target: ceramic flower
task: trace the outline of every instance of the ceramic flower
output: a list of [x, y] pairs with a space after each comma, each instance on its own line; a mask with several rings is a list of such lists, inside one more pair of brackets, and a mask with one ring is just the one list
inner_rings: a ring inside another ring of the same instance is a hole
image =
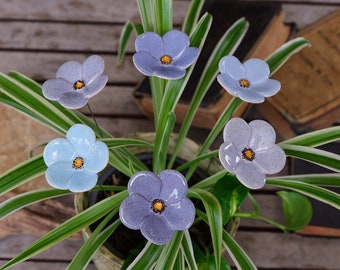
[[255, 103], [262, 103], [265, 99], [265, 97], [269, 97], [275, 95], [280, 90], [281, 86], [280, 82], [273, 79], [269, 79], [270, 71], [268, 64], [264, 60], [253, 58], [248, 60], [242, 64], [235, 56], [225, 56], [220, 60], [219, 65], [220, 74], [217, 77], [218, 82], [232, 95], [238, 97], [246, 102]]
[[55, 139], [49, 142], [45, 148], [43, 154], [44, 161], [48, 167], [46, 171], [46, 179], [51, 186], [58, 189], [68, 189], [73, 192], [83, 192], [91, 189], [96, 185], [98, 177], [97, 173], [104, 169], [108, 162], [109, 152], [105, 143], [95, 140], [95, 135], [91, 128], [81, 124], [76, 124], [69, 129], [66, 135], [66, 139], [62, 138]]
[[248, 125], [242, 118], [233, 118], [226, 125], [223, 133], [224, 141], [219, 150], [219, 157], [222, 164], [229, 172], [234, 173], [242, 184], [251, 189], [257, 189], [264, 186], [266, 179], [266, 174], [273, 174], [282, 170], [286, 161], [286, 156], [283, 150], [275, 144], [276, 135], [273, 127], [263, 120], [257, 120], [251, 121]]
[[184, 76], [186, 72], [185, 69], [191, 65], [197, 58], [199, 54], [199, 49], [194, 47], [189, 47], [190, 43], [189, 37], [185, 33], [178, 30], [171, 30], [161, 37], [157, 34], [153, 32], [147, 32], [138, 36], [135, 43], [136, 52], [133, 57], [133, 61], [137, 69], [143, 74], [147, 76], [155, 76], [171, 80], [172, 79], [178, 79]]
[[188, 229], [194, 221], [195, 213], [195, 209], [193, 203], [186, 196], [188, 189], [187, 183], [183, 175], [174, 170], [164, 170], [159, 175], [146, 171], [141, 171], [132, 176], [128, 184], [128, 188], [129, 196], [121, 204], [119, 213], [122, 223], [129, 228], [136, 230], [140, 229], [145, 238], [155, 244], [161, 245], [165, 244], [171, 240], [175, 231]]
[[43, 95], [48, 99], [59, 102], [63, 107], [70, 109], [77, 109], [83, 107], [88, 103], [88, 99], [100, 92], [105, 86], [108, 80], [108, 75], [103, 74], [104, 68], [104, 61], [99, 55], [92, 55], [85, 60], [82, 64], [76, 61], [69, 61], [60, 66], [56, 74], [56, 78], [45, 81], [42, 87]]

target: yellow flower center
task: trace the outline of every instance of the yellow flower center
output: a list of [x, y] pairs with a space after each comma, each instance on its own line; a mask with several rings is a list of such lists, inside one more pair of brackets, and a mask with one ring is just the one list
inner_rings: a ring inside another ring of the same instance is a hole
[[242, 158], [247, 160], [250, 161], [254, 160], [255, 156], [255, 154], [252, 149], [248, 148], [244, 148], [244, 150], [242, 152]]
[[171, 64], [172, 60], [172, 59], [169, 55], [165, 55], [160, 58], [161, 63], [166, 65]]
[[83, 81], [79, 80], [75, 82], [73, 86], [73, 87], [75, 90], [79, 90], [83, 88], [85, 85], [85, 83]]
[[84, 159], [81, 157], [77, 157], [73, 160], [72, 167], [75, 169], [80, 169], [84, 167]]
[[152, 209], [154, 213], [158, 213], [158, 214], [162, 213], [165, 209], [166, 206], [163, 200], [159, 199], [155, 199], [152, 203], [151, 208]]
[[246, 79], [240, 79], [239, 81], [239, 85], [244, 88], [249, 88], [250, 86], [250, 82]]

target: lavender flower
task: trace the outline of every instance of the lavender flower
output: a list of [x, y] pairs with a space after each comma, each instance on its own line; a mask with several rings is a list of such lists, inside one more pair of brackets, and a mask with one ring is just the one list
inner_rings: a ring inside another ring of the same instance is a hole
[[105, 86], [108, 80], [108, 75], [103, 74], [104, 68], [104, 61], [99, 55], [92, 55], [85, 60], [82, 64], [76, 61], [69, 61], [60, 66], [56, 74], [56, 78], [45, 81], [42, 87], [43, 95], [48, 99], [59, 102], [63, 107], [70, 109], [77, 109], [83, 107], [88, 103], [88, 99], [100, 92]]
[[224, 139], [224, 143], [220, 147], [219, 154], [220, 160], [225, 169], [232, 173], [235, 173], [240, 182], [247, 187], [253, 189], [257, 189], [263, 187], [266, 181], [265, 174], [273, 174], [282, 170], [285, 165], [286, 156], [283, 150], [275, 144], [276, 135], [273, 127], [263, 120], [255, 120], [250, 122], [249, 125], [241, 118], [233, 118], [226, 124], [223, 135]]
[[135, 43], [136, 51], [133, 57], [133, 60], [136, 67], [141, 73], [147, 76], [155, 76], [167, 79], [178, 79], [184, 76], [186, 72], [185, 69], [191, 65], [197, 58], [199, 54], [199, 49], [194, 47], [189, 47], [190, 43], [189, 37], [185, 33], [178, 30], [171, 30], [162, 37], [153, 32], [147, 32], [138, 36]]
[[132, 176], [128, 184], [129, 196], [121, 204], [119, 213], [122, 223], [129, 228], [136, 230], [140, 229], [145, 238], [155, 244], [161, 245], [165, 244], [171, 240], [176, 230], [185, 230], [189, 228], [194, 221], [195, 213], [195, 208], [191, 200], [186, 197], [188, 190], [187, 182], [183, 175], [174, 170], [164, 170], [159, 175], [146, 171], [141, 171]]
[[265, 99], [265, 97], [269, 97], [275, 95], [280, 90], [281, 86], [280, 81], [269, 79], [270, 71], [268, 64], [264, 61], [260, 59], [250, 59], [242, 64], [235, 56], [225, 56], [220, 60], [219, 65], [220, 73], [217, 77], [218, 82], [222, 85], [222, 87], [232, 95], [238, 97], [247, 102], [254, 103], [262, 103]]

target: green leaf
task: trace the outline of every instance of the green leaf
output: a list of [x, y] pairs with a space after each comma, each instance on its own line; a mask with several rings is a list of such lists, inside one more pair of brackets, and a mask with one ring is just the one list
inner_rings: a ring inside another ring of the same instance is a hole
[[315, 147], [329, 143], [340, 139], [340, 126], [334, 126], [336, 127], [331, 127], [311, 132], [288, 139], [280, 143], [279, 144], [279, 145], [283, 144], [291, 144], [304, 146]]
[[173, 28], [173, 18], [172, 20], [173, 15], [172, 2], [174, 1], [164, 0], [153, 0], [153, 4], [155, 7], [154, 13], [155, 19], [155, 32], [162, 36]]
[[128, 266], [127, 270], [135, 270], [148, 269], [152, 269], [152, 268], [159, 257], [164, 246], [162, 245], [157, 245], [150, 243], [152, 242], [147, 242], [147, 243], [144, 248], [138, 255], [132, 263]]
[[320, 174], [306, 174], [296, 175], [284, 176], [269, 178], [267, 180], [275, 179], [279, 180], [288, 181], [297, 181], [306, 183], [314, 185], [326, 186], [330, 186], [339, 187], [340, 185], [340, 174], [332, 173], [324, 173]]
[[293, 231], [302, 229], [310, 223], [313, 213], [311, 202], [305, 196], [295, 192], [279, 191], [277, 193], [281, 199], [283, 204], [283, 208], [284, 212], [286, 225], [287, 229]]
[[137, 35], [138, 34], [136, 29], [137, 29], [136, 25], [132, 22], [131, 21], [127, 21], [122, 29], [119, 41], [117, 59], [117, 64], [119, 65], [121, 64], [126, 51], [126, 47], [132, 33], [134, 29]]
[[249, 192], [249, 189], [239, 182], [237, 178], [234, 175], [228, 174], [217, 182], [212, 192], [220, 202], [222, 208], [223, 220], [223, 224], [225, 225], [235, 213]]
[[266, 184], [272, 186], [289, 189], [305, 195], [327, 204], [334, 207], [335, 208], [340, 210], [340, 195], [334, 192], [321, 187], [306, 183], [292, 180], [290, 181], [286, 181], [281, 179], [269, 178], [271, 179], [267, 179]]
[[107, 226], [108, 223], [118, 211], [118, 208], [107, 215], [100, 223], [89, 237], [85, 242], [69, 264], [67, 270], [74, 270], [83, 269], [87, 266], [95, 252], [97, 252], [99, 249], [114, 231], [116, 230], [120, 223], [120, 219], [118, 219]]
[[216, 269], [220, 269], [221, 263], [221, 256], [219, 256], [222, 251], [222, 233], [223, 229], [222, 218], [222, 209], [220, 204], [217, 198], [211, 193], [205, 190], [201, 189], [194, 188], [190, 188], [189, 191], [188, 196], [201, 200], [203, 203], [206, 213], [210, 230], [214, 254], [218, 254], [218, 256], [215, 256], [215, 265]]
[[37, 190], [17, 195], [0, 204], [0, 220], [11, 214], [16, 211], [21, 209], [34, 203], [45, 200], [45, 199], [49, 199], [65, 195], [70, 194], [70, 191], [66, 190], [50, 189], [46, 190]]
[[153, 145], [147, 142], [141, 140], [129, 138], [105, 138], [99, 140], [103, 142], [108, 146], [106, 147], [110, 148], [126, 146], [138, 146], [150, 148], [153, 148]]
[[252, 270], [258, 269], [238, 243], [229, 235], [227, 231], [223, 230], [223, 242], [224, 246], [238, 269], [247, 270]]
[[15, 265], [32, 257], [40, 253], [53, 246], [77, 232], [93, 223], [104, 216], [113, 209], [118, 207], [128, 194], [128, 191], [123, 191], [113, 196], [108, 198], [101, 201], [77, 215], [71, 218], [47, 234], [42, 237], [4, 265], [0, 269], [3, 270], [10, 267]]
[[286, 155], [297, 158], [301, 159], [314, 163], [318, 165], [334, 171], [336, 172], [340, 172], [340, 155], [335, 154], [327, 151], [304, 146], [294, 145], [281, 144], [280, 146], [282, 147], [286, 154]]
[[197, 270], [197, 267], [196, 260], [193, 248], [193, 244], [188, 230], [186, 230], [185, 232], [184, 230], [184, 235], [182, 241], [182, 251], [186, 261], [188, 265], [189, 270]]
[[200, 14], [205, 0], [195, 0], [191, 1], [190, 5], [184, 20], [182, 27], [182, 31], [186, 33], [188, 35], [191, 33], [198, 20]]
[[138, 0], [137, 0], [139, 11], [143, 27], [144, 32], [150, 32], [148, 31], [154, 32], [154, 30], [155, 30], [153, 25], [154, 17], [154, 12], [153, 5], [152, 1]]
[[269, 66], [272, 75], [292, 56], [300, 51], [304, 48], [310, 46], [310, 43], [305, 38], [299, 37], [289, 41], [284, 44], [269, 56], [266, 60], [266, 61]]
[[172, 240], [167, 244], [166, 244], [161, 253], [157, 261], [157, 265], [152, 269], [154, 270], [173, 269], [173, 267], [176, 261], [180, 247], [183, 236], [183, 231], [176, 231], [176, 232]]
[[38, 155], [23, 162], [18, 164], [7, 171], [0, 175], [0, 195], [1, 195], [15, 188], [16, 187], [21, 185], [43, 174], [47, 168], [43, 159], [42, 155]]

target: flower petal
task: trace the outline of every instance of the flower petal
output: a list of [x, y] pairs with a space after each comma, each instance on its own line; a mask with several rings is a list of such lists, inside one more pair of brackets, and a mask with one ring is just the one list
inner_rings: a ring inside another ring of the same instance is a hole
[[168, 243], [173, 237], [175, 232], [170, 226], [166, 219], [165, 219], [163, 215], [148, 215], [143, 221], [140, 228], [142, 235], [147, 239], [153, 243], [158, 245], [162, 245]]
[[83, 90], [83, 92], [86, 98], [88, 99], [92, 97], [101, 91], [105, 86], [108, 80], [108, 76], [104, 74], [101, 74], [93, 79], [90, 83], [86, 84], [86, 85]]
[[186, 71], [183, 69], [179, 67], [177, 67], [173, 65], [159, 65], [155, 70], [152, 75], [160, 77], [165, 79], [172, 80], [181, 78], [185, 75]]
[[260, 59], [254, 58], [252, 58], [243, 63], [243, 65], [246, 70], [246, 77], [250, 82], [252, 84], [262, 80], [269, 79], [268, 78], [270, 74], [270, 70], [268, 64], [264, 61]]
[[140, 194], [135, 193], [126, 198], [121, 204], [120, 206], [119, 213], [120, 219], [124, 225], [131, 229], [135, 230], [140, 229], [140, 226], [145, 217], [152, 214], [153, 215], [152, 211], [150, 207], [150, 203], [146, 199], [139, 195]]
[[217, 79], [221, 86], [230, 94], [237, 97], [239, 96], [238, 91], [239, 93], [239, 87], [240, 89], [238, 82], [232, 78], [229, 74], [219, 74], [217, 77]]
[[219, 153], [219, 158], [222, 165], [226, 170], [232, 173], [234, 173], [236, 169], [237, 164], [240, 160], [241, 159], [239, 156], [239, 151], [235, 145], [231, 142], [225, 142], [220, 146]]
[[157, 59], [161, 59], [159, 58], [164, 54], [163, 47], [163, 41], [161, 37], [155, 33], [153, 32], [147, 32], [140, 35], [136, 38], [135, 44], [136, 52], [144, 52], [152, 56]]
[[237, 81], [240, 79], [245, 78], [246, 78], [246, 72], [244, 67], [242, 64], [236, 57], [232, 56], [226, 56], [222, 58], [219, 63], [219, 69], [222, 74], [229, 74], [230, 77]]
[[95, 135], [92, 129], [85, 125], [81, 124], [74, 124], [68, 131], [66, 135], [67, 139], [73, 144], [75, 148], [76, 154], [82, 156], [86, 156], [92, 145], [95, 141]]
[[254, 120], [249, 123], [249, 125], [251, 129], [251, 139], [249, 142], [249, 147], [253, 149], [252, 150], [256, 152], [263, 149], [266, 149], [274, 144], [276, 139], [276, 134], [274, 128], [267, 122], [263, 120]]
[[176, 230], [185, 230], [189, 228], [192, 224], [195, 218], [195, 207], [191, 200], [187, 198], [184, 198], [183, 200], [177, 203], [168, 205], [168, 203], [163, 213], [162, 213], [171, 226]]
[[253, 91], [265, 97], [269, 97], [274, 95], [280, 90], [281, 86], [280, 82], [276, 80], [270, 79], [253, 84], [252, 87], [251, 85], [250, 91]]
[[138, 71], [147, 76], [152, 76], [155, 69], [161, 65], [160, 60], [145, 52], [138, 52], [134, 54], [133, 59], [134, 64]]
[[164, 200], [167, 205], [170, 204], [176, 203], [180, 201], [184, 198], [186, 197], [188, 190], [187, 182], [185, 178], [182, 174], [177, 171], [173, 170], [164, 170], [159, 174], [159, 178], [160, 178], [162, 182], [161, 191], [159, 197], [160, 199]]
[[108, 148], [106, 144], [100, 141], [95, 141], [97, 142], [93, 143], [90, 149], [86, 154], [86, 158], [85, 163], [86, 169], [96, 173], [99, 172], [105, 168], [108, 162], [109, 158], [109, 153]]
[[61, 105], [68, 109], [78, 109], [83, 107], [87, 104], [88, 100], [85, 96], [82, 91], [75, 91], [71, 92], [65, 93], [60, 97], [59, 101]]
[[279, 172], [284, 168], [286, 161], [286, 157], [285, 153], [282, 148], [276, 145], [274, 145], [269, 148], [265, 150], [256, 152], [256, 155], [254, 160], [253, 161], [261, 172], [265, 174], [274, 174]]
[[49, 166], [46, 171], [45, 176], [48, 183], [53, 187], [59, 189], [68, 189], [69, 187], [69, 182], [72, 176], [74, 175], [75, 171], [72, 167], [70, 162], [58, 162], [60, 163], [55, 163]]
[[231, 118], [233, 119], [229, 120], [224, 129], [223, 133], [223, 137], [225, 142], [231, 142], [237, 147], [238, 151], [242, 151], [246, 146], [247, 148], [251, 135], [251, 129], [246, 121], [241, 118]]
[[199, 49], [194, 47], [188, 47], [180, 54], [178, 58], [174, 59], [172, 64], [176, 66], [180, 67], [184, 69], [190, 66], [197, 58], [199, 54]]
[[164, 54], [167, 55], [171, 56], [173, 59], [180, 54], [190, 45], [190, 41], [188, 36], [183, 32], [178, 30], [171, 30], [164, 34], [162, 38], [163, 39], [164, 49]]
[[103, 58], [97, 55], [91, 55], [83, 62], [82, 67], [82, 79], [85, 83], [85, 85], [89, 84], [95, 77], [104, 72], [105, 63]]
[[251, 103], [255, 103], [256, 104], [264, 102], [265, 99], [264, 96], [254, 91], [251, 91], [251, 89], [243, 90], [244, 89], [239, 89], [238, 91], [238, 95], [241, 100]]
[[56, 78], [60, 78], [65, 80], [73, 85], [76, 81], [81, 80], [82, 80], [82, 65], [77, 61], [69, 61], [67, 62], [66, 62], [59, 67], [56, 74]]
[[59, 100], [61, 96], [65, 93], [71, 92], [74, 90], [72, 84], [62, 79], [56, 78], [58, 79], [50, 79], [44, 82], [42, 86], [42, 92], [45, 97], [50, 100]]
[[68, 187], [71, 192], [84, 192], [89, 190], [93, 188], [96, 184], [98, 179], [98, 175], [95, 173], [85, 169], [80, 169], [75, 171], [75, 172], [70, 179], [68, 183]]
[[133, 194], [136, 193], [144, 197], [147, 201], [151, 202], [155, 199], [159, 199], [159, 197], [161, 189], [161, 179], [155, 174], [151, 172], [147, 171], [140, 171], [133, 175], [130, 179], [128, 184], [128, 188], [129, 194]]
[[258, 171], [256, 166], [255, 165], [252, 161], [246, 161], [238, 163], [235, 174], [239, 181], [245, 186], [251, 189], [257, 189], [262, 188], [265, 184], [266, 179], [264, 174]]
[[62, 138], [58, 138], [49, 142], [44, 149], [43, 155], [44, 161], [47, 166], [49, 166], [55, 163], [62, 162], [72, 162], [74, 151], [73, 145], [67, 140]]

